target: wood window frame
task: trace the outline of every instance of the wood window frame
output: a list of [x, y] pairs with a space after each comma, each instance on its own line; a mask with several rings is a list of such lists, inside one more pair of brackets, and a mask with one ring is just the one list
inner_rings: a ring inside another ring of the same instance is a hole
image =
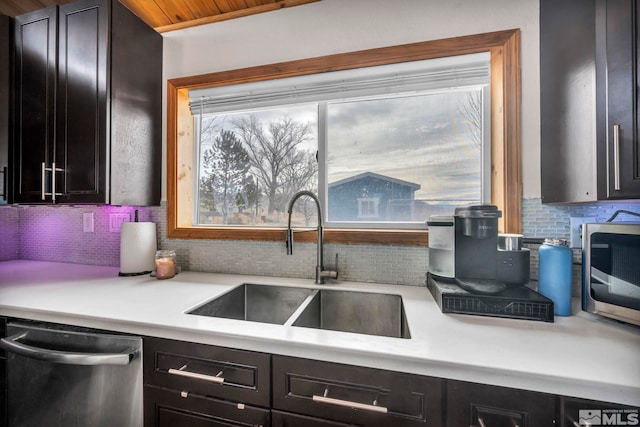
[[[194, 139], [193, 121], [188, 104], [188, 91], [192, 89], [266, 80], [395, 63], [490, 51], [491, 81], [491, 202], [504, 213], [500, 221], [500, 231], [508, 233], [522, 233], [522, 193], [520, 105], [521, 95], [520, 68], [520, 30], [515, 29], [345, 53], [167, 80], [167, 238], [183, 239], [285, 241], [285, 228], [192, 226], [194, 175], [193, 159]], [[387, 244], [428, 246], [428, 230], [362, 229], [336, 229], [326, 228], [324, 232], [325, 242], [335, 243]], [[316, 240], [315, 232], [301, 233], [296, 240], [311, 242]]]

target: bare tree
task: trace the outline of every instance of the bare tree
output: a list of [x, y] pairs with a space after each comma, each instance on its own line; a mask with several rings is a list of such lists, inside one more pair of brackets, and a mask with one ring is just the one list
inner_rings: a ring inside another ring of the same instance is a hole
[[310, 125], [297, 122], [286, 116], [277, 121], [270, 122], [265, 125], [257, 116], [253, 114], [234, 121], [238, 133], [245, 145], [249, 158], [258, 178], [269, 200], [268, 213], [272, 214], [275, 210], [284, 211], [289, 198], [297, 191], [308, 186], [315, 178], [317, 167], [315, 160], [315, 153], [310, 153], [301, 148], [301, 144], [305, 142], [311, 133]]
[[479, 90], [467, 92], [467, 96], [460, 101], [457, 108], [459, 114], [466, 120], [473, 145], [480, 149], [482, 146], [482, 130], [483, 120], [482, 91]]
[[219, 118], [219, 116], [203, 116], [200, 121], [200, 141], [201, 149], [204, 153], [204, 147], [209, 147], [213, 145], [216, 138], [222, 130]]

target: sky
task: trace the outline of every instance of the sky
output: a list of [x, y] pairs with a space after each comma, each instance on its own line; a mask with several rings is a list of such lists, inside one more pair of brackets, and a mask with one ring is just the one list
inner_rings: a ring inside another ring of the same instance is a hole
[[451, 198], [468, 200], [479, 198], [480, 150], [473, 143], [469, 135], [469, 127], [464, 119], [458, 112], [459, 104], [465, 102], [467, 95], [462, 92], [450, 92], [400, 98], [342, 103], [329, 106], [328, 122], [329, 182], [367, 171], [371, 171], [422, 185], [416, 193], [416, 199], [434, 199]]

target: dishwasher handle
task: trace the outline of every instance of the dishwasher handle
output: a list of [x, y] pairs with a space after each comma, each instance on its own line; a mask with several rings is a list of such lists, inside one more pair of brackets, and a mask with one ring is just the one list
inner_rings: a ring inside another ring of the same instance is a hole
[[0, 339], [0, 346], [7, 351], [15, 353], [19, 355], [43, 361], [60, 364], [92, 366], [103, 365], [128, 365], [135, 358], [137, 351], [134, 349], [128, 349], [121, 353], [95, 353], [73, 352], [64, 351], [41, 348], [25, 344], [17, 341], [26, 337], [29, 332], [22, 332], [15, 335], [5, 338]]

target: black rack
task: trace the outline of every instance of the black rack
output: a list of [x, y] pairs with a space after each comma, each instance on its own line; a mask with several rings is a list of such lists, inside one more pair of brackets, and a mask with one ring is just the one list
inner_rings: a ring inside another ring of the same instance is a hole
[[554, 322], [554, 309], [552, 301], [540, 294], [525, 286], [517, 286], [509, 287], [495, 295], [477, 294], [471, 293], [461, 288], [454, 282], [439, 279], [427, 273], [426, 284], [443, 313], [455, 313], [538, 321]]

